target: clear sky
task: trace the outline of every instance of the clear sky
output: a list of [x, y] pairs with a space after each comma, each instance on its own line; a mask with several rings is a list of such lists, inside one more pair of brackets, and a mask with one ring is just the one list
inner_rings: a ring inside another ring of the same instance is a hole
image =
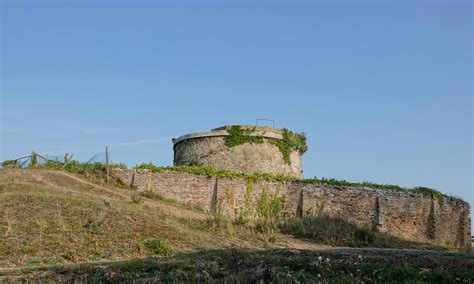
[[160, 165], [171, 165], [173, 156], [171, 138], [191, 132], [206, 130], [226, 124], [254, 124], [256, 118], [276, 119], [277, 126], [307, 133], [309, 149], [303, 160], [304, 175], [397, 184], [404, 186], [428, 186], [462, 198], [473, 204], [472, 125], [473, 7], [470, 1], [357, 1], [252, 3], [248, 2], [190, 1], [176, 3], [151, 1], [113, 3], [109, 1], [30, 2], [2, 0], [0, 8], [2, 22], [1, 57], [1, 160], [16, 158], [31, 152], [58, 154], [71, 151], [77, 159], [86, 160], [110, 144], [112, 160], [132, 166], [147, 160]]

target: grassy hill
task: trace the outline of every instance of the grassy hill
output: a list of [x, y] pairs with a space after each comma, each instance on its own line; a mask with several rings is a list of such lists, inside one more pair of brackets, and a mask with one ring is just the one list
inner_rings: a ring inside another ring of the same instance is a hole
[[93, 178], [67, 172], [39, 169], [0, 169], [0, 281], [38, 279], [58, 281], [86, 280], [119, 281], [139, 278], [144, 281], [202, 279], [265, 281], [273, 279], [293, 280], [376, 281], [391, 279], [441, 280], [447, 282], [459, 280], [474, 281], [474, 257], [472, 253], [463, 253], [417, 250], [367, 249], [333, 249], [327, 246], [295, 239], [291, 236], [276, 232], [271, 243], [266, 235], [253, 228], [228, 224], [215, 224], [213, 216], [199, 210], [175, 204], [150, 194], [139, 194], [134, 190]]

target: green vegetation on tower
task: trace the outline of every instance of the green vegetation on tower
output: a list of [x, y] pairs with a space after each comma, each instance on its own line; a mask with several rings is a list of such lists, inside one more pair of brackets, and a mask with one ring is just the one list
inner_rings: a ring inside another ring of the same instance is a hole
[[224, 138], [225, 145], [228, 147], [234, 147], [243, 144], [247, 143], [256, 144], [262, 144], [263, 142], [263, 137], [259, 135], [250, 135], [255, 131], [255, 127], [250, 129], [242, 128], [241, 126], [237, 125], [233, 125], [228, 128], [227, 131], [230, 134]]
[[[273, 144], [277, 146], [282, 154], [284, 160], [289, 166], [291, 163], [290, 156], [293, 151], [298, 151], [301, 155], [305, 153], [308, 149], [306, 142], [306, 138], [304, 134], [295, 133], [283, 127], [282, 132], [282, 139], [278, 139], [266, 138]], [[250, 128], [243, 128], [238, 125], [234, 125], [227, 128], [229, 135], [224, 138], [225, 145], [228, 147], [233, 147], [247, 143], [256, 144], [261, 144], [265, 141], [262, 135], [255, 134], [256, 127]]]

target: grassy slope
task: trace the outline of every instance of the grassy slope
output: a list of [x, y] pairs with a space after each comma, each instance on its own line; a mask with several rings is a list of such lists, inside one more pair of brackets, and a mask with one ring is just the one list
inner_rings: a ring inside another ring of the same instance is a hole
[[216, 232], [192, 229], [196, 222], [207, 218], [204, 212], [184, 208], [164, 202], [144, 199], [139, 204], [133, 203], [131, 197], [136, 194], [131, 190], [98, 186], [66, 173], [57, 171], [0, 169], [0, 234], [2, 238], [0, 245], [0, 267], [14, 267], [18, 266], [104, 260], [113, 260], [150, 255], [147, 251], [138, 251], [137, 246], [139, 242], [154, 239], [166, 240], [174, 252], [181, 252], [199, 249], [212, 249], [236, 246], [254, 247], [263, 246], [255, 239], [246, 240], [238, 236], [234, 237]]
[[[197, 278], [204, 280], [216, 279], [265, 280], [272, 279], [303, 280], [336, 279], [352, 282], [357, 280], [378, 281], [390, 279], [399, 280], [437, 280], [445, 282], [456, 281], [456, 278], [474, 281], [474, 254], [421, 251], [348, 249], [336, 251], [315, 251], [311, 244], [294, 242], [279, 242], [273, 247], [284, 247], [309, 248], [313, 251], [291, 250], [259, 250], [267, 245], [258, 234], [239, 229], [223, 230], [211, 229], [204, 225], [207, 216], [204, 212], [190, 209], [164, 201], [145, 199], [139, 203], [133, 203], [131, 197], [136, 194], [133, 190], [94, 184], [81, 177], [58, 171], [0, 169], [0, 281], [25, 279], [76, 280], [81, 279], [121, 281], [138, 277], [144, 280], [166, 279], [171, 280], [183, 280]], [[148, 251], [138, 250], [137, 243], [153, 239], [166, 240], [175, 254], [169, 258], [161, 258]], [[319, 256], [331, 258], [330, 262], [317, 262]], [[249, 249], [241, 251], [228, 249], [232, 246]], [[363, 255], [363, 261], [359, 260], [358, 254]]]

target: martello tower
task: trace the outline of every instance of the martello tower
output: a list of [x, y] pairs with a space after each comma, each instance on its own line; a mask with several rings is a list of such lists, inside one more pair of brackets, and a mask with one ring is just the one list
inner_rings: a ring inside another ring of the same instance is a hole
[[173, 139], [174, 149], [174, 165], [194, 165], [207, 166], [235, 171], [250, 173], [258, 172], [298, 177], [302, 177], [301, 155], [305, 153], [307, 149], [305, 136], [288, 130], [271, 127], [236, 125], [228, 125], [208, 131], [189, 134]]

